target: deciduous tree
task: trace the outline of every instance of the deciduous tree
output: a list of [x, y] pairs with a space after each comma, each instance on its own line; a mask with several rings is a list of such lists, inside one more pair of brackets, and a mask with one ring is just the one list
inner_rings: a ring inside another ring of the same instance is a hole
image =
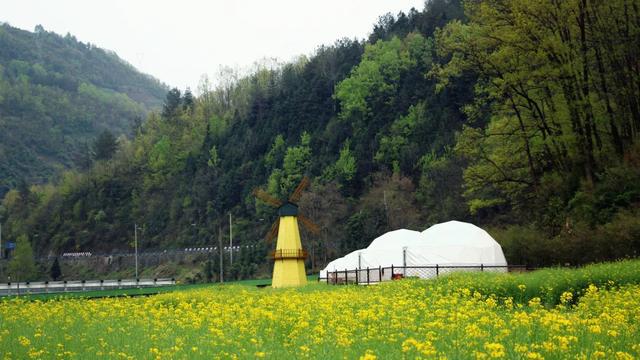
[[17, 281], [32, 281], [37, 279], [38, 273], [33, 256], [33, 252], [30, 241], [26, 235], [22, 235], [17, 238], [16, 247], [12, 255], [12, 259], [9, 263], [8, 270], [8, 274]]

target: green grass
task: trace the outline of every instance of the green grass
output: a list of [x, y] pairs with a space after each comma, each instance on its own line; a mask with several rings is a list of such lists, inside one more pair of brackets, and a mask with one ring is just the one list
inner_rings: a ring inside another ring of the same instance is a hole
[[498, 274], [489, 272], [477, 273], [454, 273], [436, 280], [445, 283], [453, 283], [457, 287], [465, 287], [483, 294], [491, 294], [505, 298], [511, 297], [514, 301], [527, 302], [536, 297], [540, 298], [545, 305], [550, 306], [558, 304], [563, 293], [570, 292], [574, 294], [574, 300], [583, 295], [591, 283], [600, 288], [608, 288], [617, 287], [628, 284], [640, 284], [640, 260], [623, 260], [614, 262], [589, 265], [579, 268], [547, 268], [525, 273]]
[[[524, 273], [460, 272], [443, 276], [433, 281], [447, 284], [446, 286], [452, 289], [463, 287], [485, 294], [493, 294], [499, 297], [506, 298], [510, 297], [517, 302], [525, 303], [538, 296], [546, 306], [557, 305], [563, 292], [571, 292], [575, 295], [574, 300], [582, 296], [590, 283], [604, 289], [629, 284], [640, 284], [640, 260], [623, 260], [614, 262], [590, 265], [580, 268], [548, 268]], [[192, 284], [179, 284], [175, 286], [105, 290], [95, 291], [26, 295], [22, 296], [28, 300], [47, 300], [65, 298], [89, 298], [152, 295], [180, 291], [205, 289], [213, 287], [236, 285], [251, 287], [257, 287], [261, 285], [270, 285], [272, 279], [249, 279], [222, 283]], [[307, 280], [310, 284], [300, 291], [326, 289], [312, 284], [317, 283], [318, 275], [309, 275]]]

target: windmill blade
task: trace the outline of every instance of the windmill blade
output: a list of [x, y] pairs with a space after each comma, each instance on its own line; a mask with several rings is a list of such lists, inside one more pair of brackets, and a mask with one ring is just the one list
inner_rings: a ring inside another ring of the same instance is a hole
[[289, 202], [296, 203], [300, 200], [303, 191], [309, 186], [310, 182], [309, 178], [305, 175], [299, 184], [289, 198]]
[[311, 233], [315, 234], [319, 234], [320, 232], [320, 226], [316, 224], [308, 218], [302, 214], [298, 214], [298, 218], [302, 223]]
[[271, 229], [267, 235], [266, 240], [268, 244], [269, 242], [269, 245], [278, 234], [279, 228], [279, 219], [275, 219], [277, 220], [272, 224]]
[[279, 200], [269, 194], [265, 191], [261, 189], [254, 189], [253, 191], [253, 195], [264, 202], [275, 207], [279, 207], [283, 205], [282, 201]]

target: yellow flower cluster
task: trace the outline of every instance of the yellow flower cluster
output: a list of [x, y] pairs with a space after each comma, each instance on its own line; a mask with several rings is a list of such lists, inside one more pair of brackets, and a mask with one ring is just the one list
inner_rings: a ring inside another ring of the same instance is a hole
[[448, 281], [405, 280], [370, 286], [334, 286], [316, 283], [301, 289], [272, 290], [235, 286], [213, 286], [199, 290], [174, 292], [145, 298], [113, 298], [92, 300], [72, 299], [45, 301], [27, 301], [19, 299], [0, 301], [0, 359], [52, 358], [95, 359], [183, 359], [206, 358], [240, 359], [331, 358], [366, 359], [387, 358], [460, 359], [589, 359], [593, 358], [624, 359], [640, 358], [640, 285], [632, 285], [606, 290], [592, 286], [579, 298], [568, 292], [561, 295], [560, 304], [554, 307], [544, 306], [538, 297], [524, 303], [460, 287], [454, 280]]

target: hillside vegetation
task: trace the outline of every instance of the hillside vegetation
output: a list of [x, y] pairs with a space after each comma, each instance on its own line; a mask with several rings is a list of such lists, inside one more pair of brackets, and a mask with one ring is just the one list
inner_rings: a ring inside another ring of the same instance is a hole
[[136, 122], [140, 123], [150, 109], [159, 109], [166, 91], [165, 86], [149, 76], [140, 73], [114, 53], [89, 44], [80, 42], [70, 35], [63, 37], [37, 26], [34, 33], [0, 24], [0, 197], [23, 181], [30, 183], [44, 183], [62, 169], [86, 167], [94, 139], [101, 131], [108, 130], [116, 135], [130, 135]]
[[640, 148], [637, 137], [640, 121], [640, 12], [624, 0], [595, 3], [581, 1], [535, 2], [520, 0], [460, 4], [456, 1], [433, 0], [421, 11], [382, 17], [367, 41], [338, 40], [335, 44], [318, 48], [314, 55], [277, 67], [262, 67], [250, 76], [237, 78], [232, 73], [213, 84], [203, 81], [197, 98], [174, 89], [167, 94], [161, 113], [152, 113], [131, 142], [121, 142], [113, 159], [97, 162], [87, 173], [68, 172], [54, 185], [10, 191], [3, 201], [7, 237], [28, 234], [38, 255], [69, 250], [130, 250], [134, 224], [142, 224], [141, 249], [167, 248], [218, 243], [218, 233], [228, 234], [228, 212], [233, 214], [235, 244], [257, 244], [263, 250], [236, 257], [231, 272], [240, 278], [267, 269], [266, 245], [262, 240], [275, 216], [274, 210], [255, 200], [250, 191], [259, 186], [280, 197], [287, 196], [306, 173], [314, 184], [301, 200], [302, 210], [323, 228], [319, 235], [304, 234], [304, 246], [310, 253], [308, 265], [317, 270], [329, 260], [365, 245], [385, 231], [404, 227], [422, 230], [430, 224], [453, 219], [470, 221], [487, 228], [502, 244], [509, 262], [535, 265], [581, 263], [638, 255], [640, 248]]

